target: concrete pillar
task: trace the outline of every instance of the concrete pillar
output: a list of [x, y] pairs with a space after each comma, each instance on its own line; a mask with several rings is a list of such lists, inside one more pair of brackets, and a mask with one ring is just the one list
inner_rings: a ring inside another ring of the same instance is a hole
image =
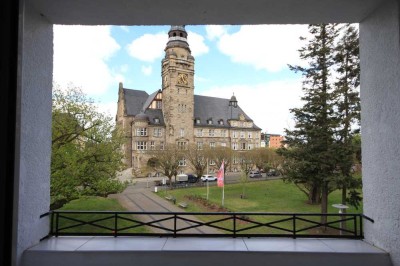
[[36, 243], [48, 233], [49, 225], [47, 217], [40, 220], [39, 216], [49, 210], [50, 196], [50, 166], [51, 144], [51, 98], [53, 54], [53, 25], [32, 8], [21, 1], [21, 13], [19, 59], [20, 66], [18, 75], [17, 116], [15, 173], [14, 218], [15, 227], [13, 234], [13, 265], [19, 265], [22, 252]]
[[375, 224], [365, 221], [365, 236], [367, 241], [390, 252], [394, 265], [400, 265], [400, 72], [399, 1], [389, 0], [360, 23], [361, 81], [362, 127], [363, 190], [364, 204], [364, 213], [375, 220]]

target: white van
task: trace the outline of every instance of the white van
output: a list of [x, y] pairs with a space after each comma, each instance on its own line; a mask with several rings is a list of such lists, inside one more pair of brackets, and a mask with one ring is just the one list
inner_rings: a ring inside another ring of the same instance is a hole
[[188, 175], [184, 174], [180, 174], [176, 176], [176, 181], [180, 183], [187, 182], [188, 182]]

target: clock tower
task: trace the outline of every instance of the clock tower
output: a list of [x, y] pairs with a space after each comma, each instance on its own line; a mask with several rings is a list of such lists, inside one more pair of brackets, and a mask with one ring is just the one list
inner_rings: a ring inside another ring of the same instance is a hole
[[185, 148], [195, 140], [193, 135], [194, 129], [194, 58], [191, 53], [187, 40], [187, 33], [183, 25], [172, 26], [168, 32], [169, 38], [165, 50], [165, 57], [162, 61], [162, 86], [163, 102], [162, 107], [166, 129], [166, 144], [176, 144], [181, 148]]

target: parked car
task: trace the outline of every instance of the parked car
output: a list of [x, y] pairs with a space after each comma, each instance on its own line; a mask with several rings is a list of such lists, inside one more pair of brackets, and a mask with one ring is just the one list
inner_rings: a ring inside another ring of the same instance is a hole
[[192, 174], [189, 174], [188, 177], [188, 182], [190, 183], [194, 183], [198, 182], [199, 178], [198, 180], [198, 177]]
[[251, 178], [262, 177], [262, 174], [258, 171], [250, 171], [249, 176]]
[[274, 169], [270, 169], [267, 173], [267, 176], [279, 176], [279, 172], [278, 171]]
[[201, 178], [201, 179], [203, 182], [210, 181], [216, 181], [217, 179], [217, 177], [210, 175], [203, 175]]

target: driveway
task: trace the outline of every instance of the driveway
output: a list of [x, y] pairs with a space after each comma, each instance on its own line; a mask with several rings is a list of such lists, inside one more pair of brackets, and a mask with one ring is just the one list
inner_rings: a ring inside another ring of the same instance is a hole
[[[184, 212], [184, 210], [171, 202], [154, 194], [154, 180], [150, 181], [146, 178], [141, 179], [135, 179], [136, 182], [132, 185], [129, 185], [122, 193], [110, 195], [109, 198], [116, 198], [122, 206], [129, 211], [142, 212]], [[179, 233], [198, 234], [217, 234], [221, 232], [213, 228], [203, 226], [195, 228], [187, 229]], [[141, 222], [150, 222], [163, 219], [170, 215], [149, 215], [140, 216]], [[156, 222], [155, 225], [161, 227], [174, 228], [173, 222], [172, 218], [171, 220]], [[177, 228], [183, 228], [195, 225], [195, 223], [178, 219]], [[167, 230], [152, 227], [151, 230], [155, 233], [167, 233]], [[201, 221], [194, 216], [188, 215], [183, 217], [190, 220]]]

